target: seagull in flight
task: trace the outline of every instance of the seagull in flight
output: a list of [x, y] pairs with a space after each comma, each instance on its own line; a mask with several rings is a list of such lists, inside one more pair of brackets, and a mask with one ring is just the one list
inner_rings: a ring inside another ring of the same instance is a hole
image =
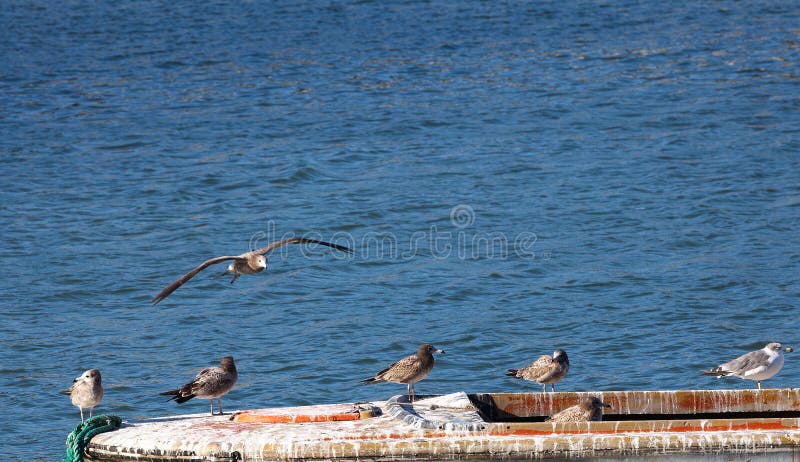
[[294, 237], [274, 242], [264, 247], [234, 256], [220, 256], [208, 259], [192, 270], [171, 283], [152, 299], [152, 304], [157, 304], [201, 271], [212, 265], [232, 260], [224, 274], [233, 273], [231, 284], [242, 274], [256, 274], [267, 268], [267, 259], [266, 254], [279, 247], [290, 244], [314, 244], [327, 246], [342, 251], [350, 253], [352, 252], [349, 248], [339, 245], [313, 239], [298, 237]]

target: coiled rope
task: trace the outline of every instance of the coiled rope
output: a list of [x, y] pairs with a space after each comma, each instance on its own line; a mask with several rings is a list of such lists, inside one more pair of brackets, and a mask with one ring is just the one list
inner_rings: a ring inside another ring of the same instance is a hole
[[66, 442], [67, 449], [65, 458], [61, 462], [84, 462], [84, 449], [93, 437], [97, 434], [114, 430], [120, 427], [122, 422], [121, 418], [115, 415], [108, 415], [104, 414], [93, 417], [78, 425], [68, 436]]

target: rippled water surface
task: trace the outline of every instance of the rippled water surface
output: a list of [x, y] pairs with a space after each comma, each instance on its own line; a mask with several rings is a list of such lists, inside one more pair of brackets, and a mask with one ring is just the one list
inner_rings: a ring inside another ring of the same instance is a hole
[[[167, 403], [157, 393], [181, 384], [226, 353], [236, 357], [241, 382], [224, 400], [228, 409], [383, 399], [404, 389], [401, 384], [363, 386], [356, 383], [429, 341], [447, 352], [418, 390], [427, 393], [535, 390], [537, 385], [509, 380], [503, 372], [561, 347], [569, 353], [572, 367], [561, 390], [660, 389], [750, 387], [750, 382], [702, 377], [697, 372], [774, 340], [798, 347], [800, 286], [800, 10], [795, 2], [534, 2], [77, 2], [10, 1], [0, 5], [0, 256], [1, 445], [13, 460], [57, 460], [63, 453], [65, 436], [78, 421], [78, 411], [61, 392], [85, 369], [95, 367], [103, 373], [106, 396], [97, 410], [129, 418], [206, 410], [207, 402]], [[230, 284], [221, 265], [201, 273], [156, 307], [148, 302], [168, 283], [210, 256], [235, 254], [289, 235], [305, 235], [353, 246], [354, 255], [294, 245], [273, 253], [268, 271]], [[765, 385], [794, 388], [800, 379], [800, 358], [788, 354], [784, 369]]]

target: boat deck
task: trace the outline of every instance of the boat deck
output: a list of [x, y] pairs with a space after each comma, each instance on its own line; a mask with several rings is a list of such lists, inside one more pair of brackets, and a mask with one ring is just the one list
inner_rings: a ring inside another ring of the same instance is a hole
[[[730, 461], [730, 455], [747, 455], [748, 459], [800, 460], [800, 389], [593, 392], [455, 394], [419, 397], [412, 405], [403, 394], [382, 402], [310, 406], [243, 411], [224, 416], [184, 415], [125, 422], [119, 430], [95, 436], [86, 450], [92, 460], [188, 461], [347, 460], [417, 460], [566, 458], [587, 457], [617, 459], [642, 456], [669, 455], [688, 459], [713, 456]], [[545, 423], [546, 417], [573, 404], [586, 395], [598, 396], [612, 407], [601, 422]]]

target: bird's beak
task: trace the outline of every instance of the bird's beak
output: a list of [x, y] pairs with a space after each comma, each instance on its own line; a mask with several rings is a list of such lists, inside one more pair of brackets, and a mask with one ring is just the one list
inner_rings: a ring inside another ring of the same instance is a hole
[[441, 354], [445, 354], [445, 351], [440, 349], [438, 349], [434, 352]]
[[783, 350], [788, 353], [789, 353], [793, 352], [793, 348], [791, 347], [787, 347]]

